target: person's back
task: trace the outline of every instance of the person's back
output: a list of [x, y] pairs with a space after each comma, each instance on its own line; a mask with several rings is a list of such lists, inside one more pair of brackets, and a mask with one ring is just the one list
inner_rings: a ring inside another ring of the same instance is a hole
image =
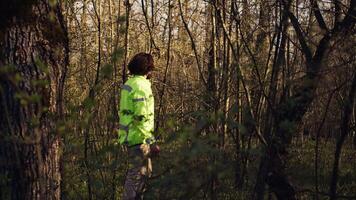
[[126, 144], [129, 146], [145, 143], [148, 144], [152, 143], [153, 139], [154, 122], [154, 99], [151, 88], [151, 84], [149, 80], [145, 77], [141, 75], [135, 75], [130, 77], [122, 87], [121, 93], [120, 106], [120, 117], [119, 132], [120, 138], [119, 140], [121, 144]]
[[[150, 176], [152, 169], [151, 157], [151, 146], [155, 141], [153, 134], [154, 128], [154, 98], [152, 93], [151, 84], [147, 77], [153, 69], [153, 59], [150, 54], [140, 53], [133, 57], [128, 66], [130, 72], [132, 76], [125, 82], [121, 89], [120, 104], [120, 109], [119, 114], [120, 118], [119, 127], [119, 142], [127, 147], [129, 163], [129, 168], [126, 177], [124, 188], [123, 199], [126, 200], [131, 200], [140, 198], [143, 192], [145, 184], [145, 180]], [[158, 153], [159, 147], [153, 144], [152, 152]]]

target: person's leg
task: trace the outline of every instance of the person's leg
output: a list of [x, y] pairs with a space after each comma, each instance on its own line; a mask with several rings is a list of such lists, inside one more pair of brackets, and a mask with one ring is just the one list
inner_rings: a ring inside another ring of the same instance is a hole
[[129, 164], [129, 168], [127, 173], [124, 187], [123, 200], [131, 200], [142, 199], [142, 195], [144, 191], [145, 184], [147, 179], [150, 175], [152, 170], [152, 165], [150, 159], [148, 158], [149, 150], [149, 146], [145, 144], [128, 148]]
[[138, 146], [130, 147], [128, 149], [128, 164], [129, 162], [128, 170], [126, 176], [124, 187], [123, 200], [135, 200], [137, 197], [140, 190], [142, 190], [143, 184], [143, 177], [141, 173], [141, 171], [143, 160], [143, 155], [139, 145]]

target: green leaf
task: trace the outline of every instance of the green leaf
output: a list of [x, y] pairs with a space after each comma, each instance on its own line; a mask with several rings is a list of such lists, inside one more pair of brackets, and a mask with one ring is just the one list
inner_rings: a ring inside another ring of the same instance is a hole
[[95, 106], [95, 100], [92, 98], [89, 97], [85, 98], [82, 104], [86, 109], [89, 109]]
[[123, 58], [125, 50], [124, 52], [124, 48], [117, 48], [117, 50], [116, 48], [112, 54], [112, 62], [117, 62], [122, 58]]
[[119, 23], [125, 22], [126, 20], [126, 16], [124, 15], [120, 15], [122, 16], [119, 16], [117, 20], [118, 20]]
[[40, 96], [42, 95], [34, 94], [32, 96], [31, 94], [28, 98], [30, 102], [35, 103], [40, 102], [42, 97]]
[[44, 79], [40, 79], [38, 80], [33, 80], [31, 81], [34, 86], [44, 87], [50, 84], [50, 82], [48, 80]]
[[104, 79], [105, 78], [110, 78], [112, 75], [113, 70], [113, 66], [109, 64], [105, 64], [101, 69], [101, 73]]
[[51, 7], [55, 7], [57, 4], [57, 0], [49, 0], [49, 4]]
[[38, 68], [39, 70], [45, 73], [48, 73], [49, 72], [48, 67], [48, 65], [42, 62], [43, 61], [38, 58], [35, 58], [35, 64]]

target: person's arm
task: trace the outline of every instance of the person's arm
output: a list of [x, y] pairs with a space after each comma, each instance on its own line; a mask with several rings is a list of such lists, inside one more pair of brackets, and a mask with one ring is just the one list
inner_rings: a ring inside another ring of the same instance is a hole
[[[153, 113], [150, 109], [148, 101], [149, 101], [149, 92], [140, 90], [135, 90], [132, 95], [133, 107], [133, 112], [134, 110], [133, 117], [132, 126], [134, 126], [136, 130], [140, 132], [145, 138], [152, 138], [153, 140], [153, 133], [152, 135], [153, 127]], [[143, 141], [143, 143], [149, 143], [151, 142]]]

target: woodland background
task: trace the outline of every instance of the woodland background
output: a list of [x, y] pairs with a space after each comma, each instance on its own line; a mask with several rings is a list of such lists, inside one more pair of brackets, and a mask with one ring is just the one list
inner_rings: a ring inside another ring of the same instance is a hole
[[120, 199], [127, 165], [126, 154], [117, 142], [118, 108], [120, 87], [128, 77], [127, 62], [137, 52], [150, 52], [154, 56], [156, 69], [152, 79], [155, 98], [156, 132], [162, 151], [160, 157], [153, 160], [154, 172], [148, 183], [145, 199], [356, 199], [356, 110], [355, 105], [356, 83], [356, 41], [355, 32], [356, 0], [350, 0], [196, 0], [13, 0], [3, 0], [0, 5], [0, 199]]

